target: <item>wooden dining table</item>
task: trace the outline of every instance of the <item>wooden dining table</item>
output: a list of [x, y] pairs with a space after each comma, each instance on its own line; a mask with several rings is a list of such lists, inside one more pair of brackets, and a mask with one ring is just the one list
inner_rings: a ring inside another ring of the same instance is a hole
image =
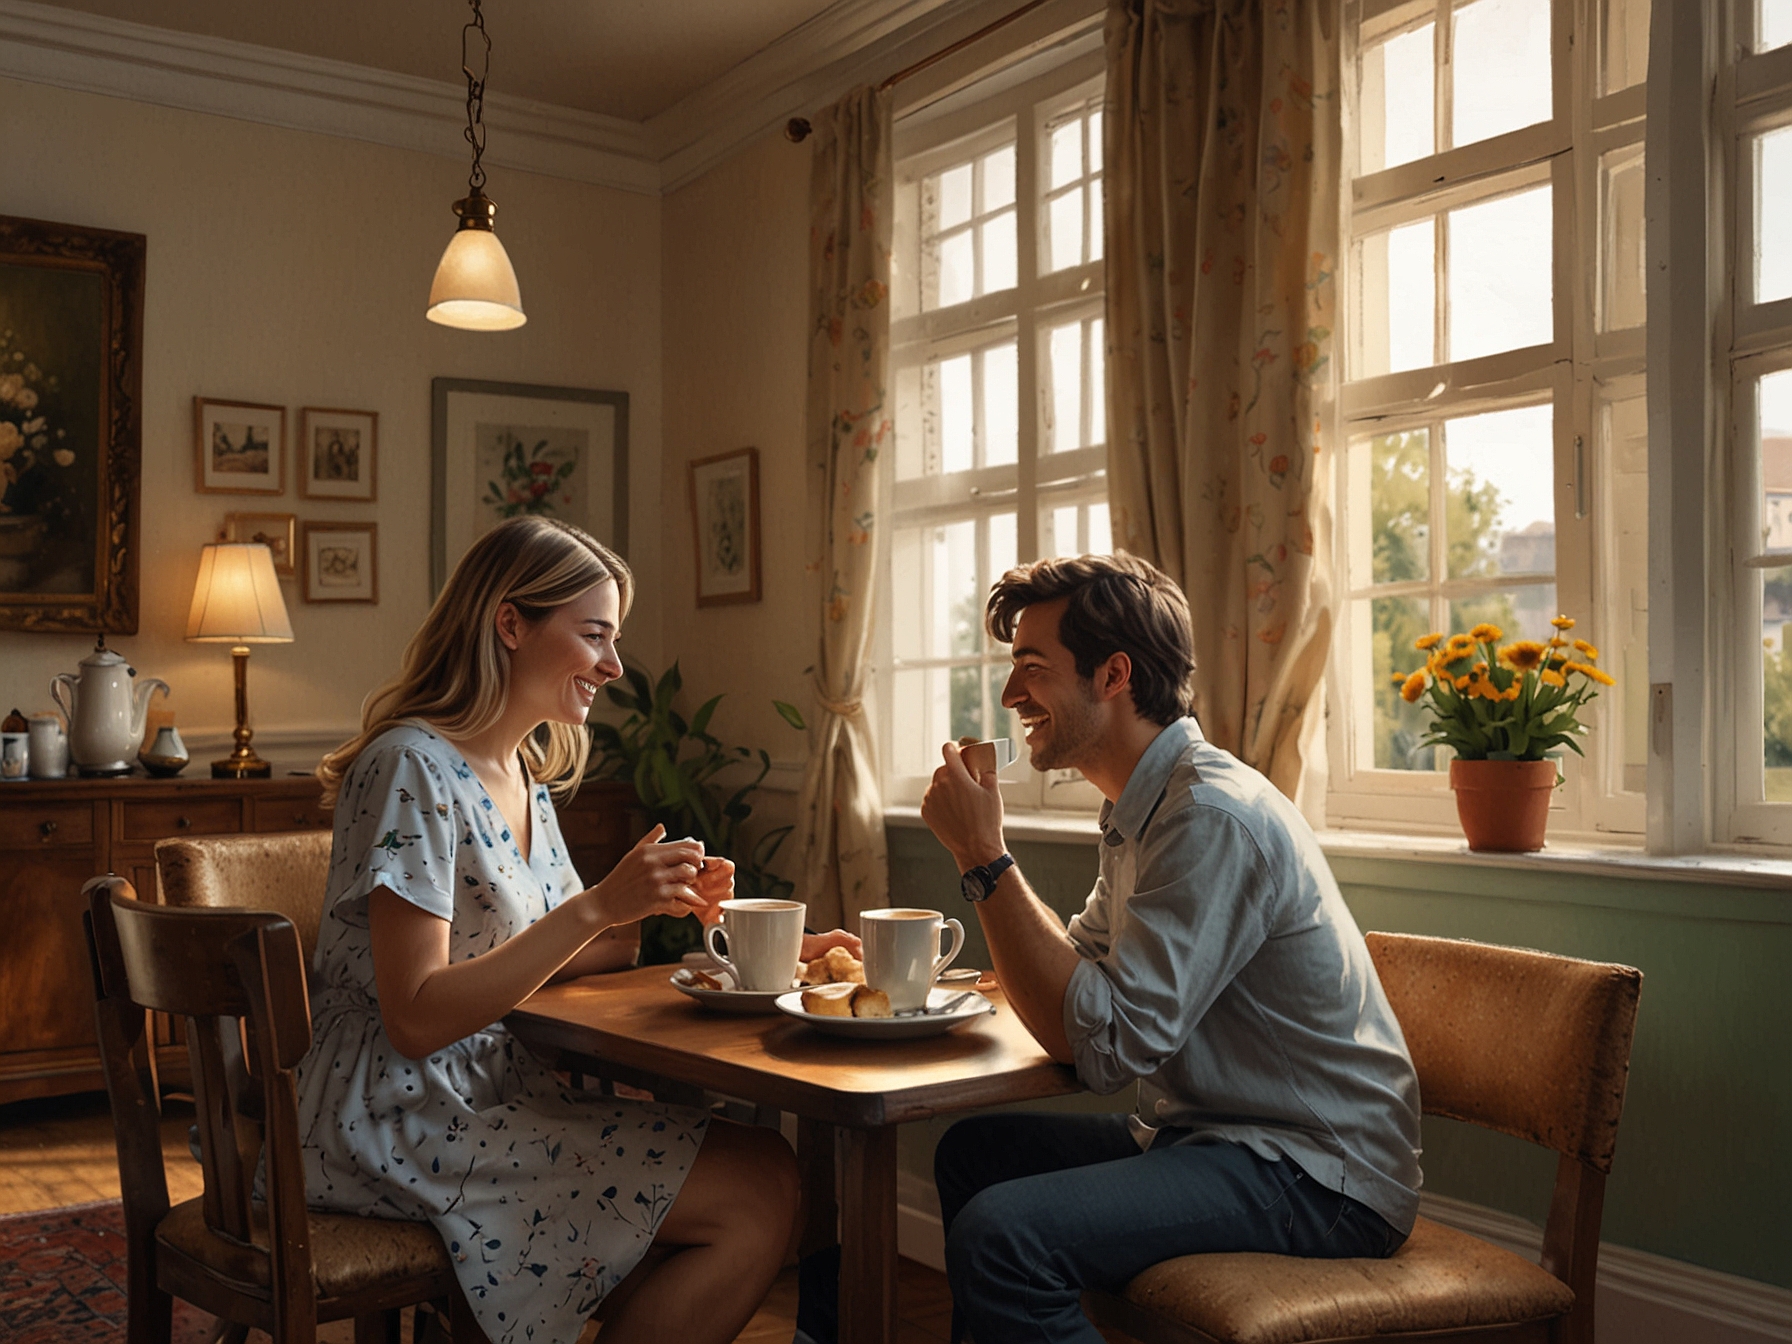
[[[1081, 1089], [1072, 1070], [1049, 1059], [996, 990], [986, 992], [997, 1011], [936, 1036], [912, 1040], [856, 1040], [832, 1036], [784, 1015], [737, 1016], [707, 1009], [671, 987], [672, 966], [654, 966], [556, 984], [536, 992], [505, 1019], [510, 1028], [536, 1052], [560, 1067], [650, 1087], [659, 1079], [791, 1113], [798, 1117], [798, 1151], [808, 1210], [805, 1249], [832, 1241], [837, 1226], [841, 1248], [840, 1339], [844, 1344], [892, 1344], [896, 1336], [897, 1126], [978, 1108], [1069, 1094]], [[839, 1188], [835, 1190], [836, 1151], [839, 1155]]]

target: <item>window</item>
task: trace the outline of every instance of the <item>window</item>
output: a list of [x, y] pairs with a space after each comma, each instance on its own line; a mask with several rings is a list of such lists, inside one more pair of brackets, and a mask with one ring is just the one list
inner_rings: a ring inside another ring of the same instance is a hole
[[1417, 636], [1493, 622], [1510, 638], [1548, 638], [1555, 613], [1573, 614], [1619, 683], [1595, 704], [1586, 762], [1570, 756], [1551, 832], [1643, 832], [1647, 747], [1647, 454], [1644, 376], [1643, 132], [1649, 5], [1643, 0], [1356, 0], [1347, 8], [1346, 57], [1354, 144], [1346, 144], [1347, 316], [1339, 490], [1338, 565], [1344, 593], [1330, 685], [1330, 823], [1456, 827], [1443, 750], [1420, 747], [1426, 717], [1399, 698], [1394, 675], [1418, 666]]
[[[1102, 231], [1102, 84], [1099, 55], [1076, 54], [1056, 68], [975, 100], [962, 95], [898, 122], [893, 277], [892, 371], [897, 391], [896, 444], [890, 465], [891, 532], [878, 661], [884, 670], [881, 750], [889, 802], [917, 802], [944, 741], [963, 736], [1021, 738], [1018, 722], [999, 703], [1010, 666], [1007, 647], [988, 639], [981, 619], [990, 586], [1005, 569], [1036, 557], [1110, 549], [1106, 486]], [[1041, 778], [1017, 764], [1003, 786], [1010, 807], [1089, 806], [1094, 791], [1072, 771]]]

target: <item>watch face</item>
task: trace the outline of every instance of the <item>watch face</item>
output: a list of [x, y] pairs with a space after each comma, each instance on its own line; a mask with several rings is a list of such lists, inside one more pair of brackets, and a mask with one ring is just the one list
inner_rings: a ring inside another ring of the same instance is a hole
[[979, 880], [978, 874], [974, 871], [961, 876], [961, 892], [966, 900], [976, 902], [983, 900], [989, 894], [983, 882]]

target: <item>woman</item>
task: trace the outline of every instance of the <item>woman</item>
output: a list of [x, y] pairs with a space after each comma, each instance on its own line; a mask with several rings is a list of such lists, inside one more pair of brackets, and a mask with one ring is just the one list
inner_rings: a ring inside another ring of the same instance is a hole
[[[797, 1175], [788, 1145], [772, 1130], [731, 1125], [697, 1110], [570, 1090], [504, 1030], [499, 1019], [546, 982], [632, 966], [643, 916], [703, 912], [731, 893], [733, 864], [656, 828], [597, 885], [585, 888], [567, 858], [548, 788], [575, 782], [586, 764], [586, 715], [599, 688], [622, 673], [615, 646], [634, 593], [632, 574], [617, 556], [575, 527], [528, 516], [508, 521], [480, 538], [463, 558], [405, 652], [401, 674], [366, 702], [361, 734], [325, 758], [318, 772], [335, 810], [335, 844], [313, 976], [314, 1046], [297, 1074], [309, 1198], [316, 1207], [431, 1221], [442, 1235], [472, 1309], [493, 1344], [575, 1340], [591, 1312], [657, 1242], [675, 1253], [638, 1274], [606, 1323], [604, 1341], [734, 1339], [777, 1274], [797, 1216]], [[849, 937], [839, 933], [808, 941], [809, 956]]]

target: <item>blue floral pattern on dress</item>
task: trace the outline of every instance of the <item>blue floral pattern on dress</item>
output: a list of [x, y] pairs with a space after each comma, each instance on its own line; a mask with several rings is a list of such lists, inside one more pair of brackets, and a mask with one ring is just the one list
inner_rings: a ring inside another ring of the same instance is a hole
[[347, 775], [335, 810], [335, 832], [324, 918], [312, 969], [313, 1046], [297, 1073], [308, 1199], [316, 1209], [431, 1221], [444, 1240], [468, 1300], [492, 1344], [573, 1342], [603, 1297], [640, 1261], [696, 1158], [708, 1118], [701, 1111], [597, 1095], [567, 1087], [498, 1022], [422, 1060], [406, 1059], [390, 1044], [379, 1017], [367, 911], [370, 892], [381, 886], [450, 923], [450, 957], [460, 961], [489, 951], [584, 887], [571, 863], [545, 786], [531, 791], [531, 855], [524, 859], [498, 809], [454, 746], [418, 723], [383, 733], [362, 752]]

